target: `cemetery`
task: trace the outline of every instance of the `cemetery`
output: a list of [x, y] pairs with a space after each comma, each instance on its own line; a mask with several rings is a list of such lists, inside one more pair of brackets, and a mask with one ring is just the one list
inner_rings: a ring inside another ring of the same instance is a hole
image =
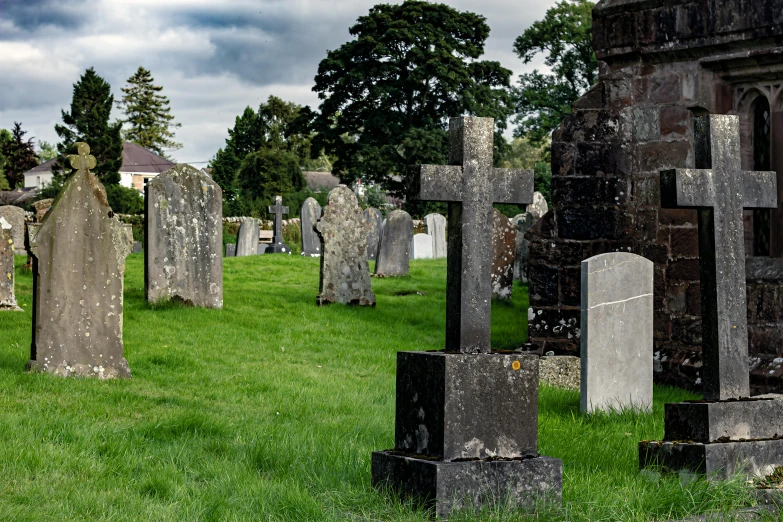
[[[104, 99], [88, 117], [106, 111], [99, 135], [89, 137], [77, 121], [85, 107], [74, 102], [56, 131], [64, 140], [45, 162], [6, 153], [12, 142], [27, 148], [18, 122], [9, 142], [0, 131], [0, 189], [0, 257], [0, 520], [561, 521], [783, 520], [783, 133], [783, 0], [704, 2], [685, 0], [562, 0], [513, 44], [527, 64], [530, 41], [551, 30], [552, 17], [579, 14], [596, 75], [553, 122], [519, 118], [526, 137], [507, 142], [500, 98], [515, 96], [520, 112], [534, 97], [524, 89], [509, 90], [509, 71], [490, 61], [478, 62], [489, 27], [482, 16], [419, 0], [397, 4], [378, 4], [350, 30], [354, 39], [322, 60], [313, 89], [323, 101], [318, 112], [272, 96], [255, 111], [249, 105], [207, 167], [169, 161], [161, 147], [175, 148], [167, 98], [158, 94], [158, 137], [143, 148], [132, 119], [109, 124], [110, 86], [90, 68], [74, 87], [74, 100], [88, 87]], [[450, 48], [448, 38], [410, 53], [472, 60], [459, 84], [438, 77], [450, 110], [425, 117], [397, 144], [375, 142], [403, 132], [387, 125], [393, 119], [377, 76], [358, 88], [355, 51], [372, 41], [388, 83], [399, 26], [413, 32], [440, 24], [448, 16], [454, 35], [474, 34], [478, 51]], [[166, 161], [126, 187], [119, 174], [151, 165], [119, 165], [120, 135], [134, 148]], [[46, 164], [48, 185], [13, 189], [27, 174]], [[141, 66], [129, 84], [143, 83], [150, 73]], [[535, 71], [518, 81], [548, 82]]]

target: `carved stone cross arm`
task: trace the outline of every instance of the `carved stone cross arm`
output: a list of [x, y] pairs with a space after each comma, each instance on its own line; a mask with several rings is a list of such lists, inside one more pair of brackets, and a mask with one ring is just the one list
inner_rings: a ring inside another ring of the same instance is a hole
[[[717, 202], [714, 175], [712, 169], [672, 169], [661, 172], [661, 203], [663, 208], [692, 208], [715, 207]], [[777, 208], [776, 177], [776, 172], [768, 171], [742, 171], [742, 208]]]
[[[463, 166], [416, 165], [409, 168], [411, 184], [409, 194], [416, 199], [423, 201], [458, 202], [463, 202]], [[533, 171], [522, 169], [505, 169], [493, 168], [488, 179], [491, 192], [491, 202], [501, 204], [527, 204], [533, 201]]]

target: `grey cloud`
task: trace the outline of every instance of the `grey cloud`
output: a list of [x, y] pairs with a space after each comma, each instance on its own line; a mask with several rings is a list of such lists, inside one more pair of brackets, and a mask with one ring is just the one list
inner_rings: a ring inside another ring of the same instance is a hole
[[0, 0], [0, 15], [11, 21], [16, 28], [20, 30], [17, 35], [23, 31], [34, 31], [46, 27], [53, 27], [71, 30], [79, 29], [90, 20], [91, 14], [90, 5], [93, 0]]

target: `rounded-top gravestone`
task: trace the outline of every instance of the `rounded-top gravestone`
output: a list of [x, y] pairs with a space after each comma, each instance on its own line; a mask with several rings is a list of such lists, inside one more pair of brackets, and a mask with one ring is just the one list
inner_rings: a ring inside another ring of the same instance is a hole
[[303, 203], [300, 214], [302, 245], [302, 249], [301, 256], [318, 257], [322, 255], [322, 247], [320, 238], [314, 228], [315, 224], [320, 218], [322, 214], [322, 209], [319, 203], [313, 198], [309, 197]]
[[493, 259], [491, 276], [492, 296], [507, 300], [511, 298], [513, 281], [514, 254], [516, 237], [516, 228], [512, 226], [511, 221], [504, 215], [493, 208], [493, 233], [492, 237]]
[[432, 240], [433, 258], [443, 258], [447, 257], [446, 226], [446, 218], [440, 214], [427, 214], [424, 218], [427, 234], [432, 236]]
[[259, 246], [259, 242], [260, 232], [259, 227], [255, 219], [251, 218], [247, 218], [242, 221], [239, 229], [235, 257], [257, 255]]
[[375, 276], [406, 276], [409, 272], [409, 266], [410, 252], [414, 230], [412, 218], [408, 213], [402, 210], [395, 210], [389, 214], [382, 228], [380, 243], [375, 269]]

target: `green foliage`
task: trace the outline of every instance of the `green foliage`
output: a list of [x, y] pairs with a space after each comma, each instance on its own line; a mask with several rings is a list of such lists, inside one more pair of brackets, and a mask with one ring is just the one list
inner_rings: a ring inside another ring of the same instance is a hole
[[335, 157], [333, 172], [346, 184], [361, 178], [368, 184], [374, 182], [396, 195], [403, 195], [407, 165], [419, 163], [445, 164], [448, 150], [447, 130], [448, 118], [468, 114], [496, 118], [496, 155], [503, 144], [502, 133], [510, 111], [509, 80], [511, 73], [497, 62], [479, 61], [490, 30], [484, 17], [468, 12], [460, 12], [446, 5], [416, 0], [408, 0], [398, 5], [380, 4], [371, 8], [368, 15], [360, 17], [349, 33], [355, 38], [333, 51], [320, 63], [314, 89], [322, 102], [312, 124], [314, 132], [313, 151], [324, 150]]
[[552, 205], [552, 191], [551, 187], [552, 181], [552, 172], [550, 163], [539, 161], [534, 165], [534, 186], [536, 191], [541, 192], [548, 204]]
[[75, 85], [69, 112], [61, 111], [64, 125], [56, 124], [54, 128], [61, 140], [57, 147], [61, 159], [55, 172], [55, 176], [63, 178], [56, 183], [62, 183], [64, 178], [71, 172], [70, 166], [67, 162], [67, 155], [76, 153], [75, 142], [86, 142], [90, 147], [90, 153], [97, 159], [97, 165], [92, 171], [106, 186], [120, 183], [119, 169], [122, 165], [122, 155], [121, 122], [110, 123], [109, 119], [114, 101], [110, 85], [102, 78], [96, 74], [94, 68], [88, 68]]
[[33, 142], [33, 138], [25, 139], [26, 131], [23, 131], [20, 122], [14, 122], [14, 126], [10, 134], [10, 139], [6, 138], [0, 142], [0, 153], [3, 159], [3, 174], [8, 186], [12, 189], [24, 186], [24, 173], [38, 165], [38, 159], [35, 152], [35, 147]]
[[174, 117], [171, 113], [168, 98], [160, 93], [163, 88], [154, 84], [150, 71], [140, 66], [136, 72], [127, 80], [128, 86], [121, 89], [124, 95], [117, 105], [124, 111], [125, 119], [121, 120], [122, 124], [127, 126], [122, 133], [125, 140], [135, 143], [166, 158], [165, 150], [172, 151], [181, 148], [182, 144], [174, 141], [175, 134], [173, 130], [180, 127], [180, 123], [173, 123]]
[[5, 176], [5, 164], [6, 160], [4, 155], [2, 151], [6, 143], [12, 141], [13, 139], [11, 132], [6, 129], [0, 129], [0, 190], [7, 190], [11, 188]]
[[303, 189], [305, 183], [303, 174], [299, 166], [299, 159], [295, 154], [282, 150], [265, 148], [249, 154], [243, 160], [239, 171], [238, 180], [241, 191], [246, 199], [268, 199], [276, 195], [285, 194]]
[[588, 0], [561, 0], [546, 12], [544, 19], [536, 22], [514, 41], [514, 51], [526, 64], [541, 52], [547, 53], [544, 63], [552, 69], [552, 74], [542, 74], [537, 71], [520, 75], [518, 86], [513, 89], [518, 126], [515, 131], [516, 136], [526, 136], [535, 144], [542, 143], [548, 135], [571, 111], [571, 106], [597, 79], [598, 63], [592, 48], [592, 10], [594, 3]]
[[105, 188], [109, 205], [115, 213], [126, 214], [144, 214], [144, 199], [138, 190], [132, 188], [128, 188], [120, 185], [107, 185]]
[[41, 164], [46, 162], [57, 157], [58, 155], [57, 149], [55, 145], [43, 140], [39, 140], [38, 143], [39, 152], [38, 153], [38, 159]]

